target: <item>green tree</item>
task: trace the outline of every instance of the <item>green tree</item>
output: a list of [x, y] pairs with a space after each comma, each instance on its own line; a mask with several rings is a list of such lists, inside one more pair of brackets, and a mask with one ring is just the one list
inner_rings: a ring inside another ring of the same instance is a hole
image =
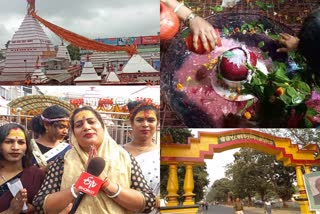
[[5, 58], [1, 52], [0, 55], [0, 60], [5, 59]]
[[223, 179], [216, 180], [211, 187], [211, 188], [207, 196], [207, 201], [217, 201], [222, 202], [220, 201], [227, 202], [228, 200], [229, 193], [232, 191], [232, 180], [230, 180], [227, 178], [221, 178]]
[[293, 186], [292, 184], [295, 179], [295, 172], [294, 168], [290, 167], [284, 167], [282, 163], [275, 160], [275, 157], [252, 149], [246, 148], [242, 148], [240, 151], [234, 154], [235, 159], [234, 163], [227, 165], [226, 175], [232, 178], [233, 184], [233, 188], [232, 190], [235, 195], [243, 198], [248, 197], [250, 203], [250, 198], [257, 192], [262, 200], [266, 199], [267, 194], [271, 192], [275, 192], [283, 201], [289, 200], [294, 192]]
[[71, 60], [80, 60], [80, 48], [71, 44], [67, 46], [67, 49], [70, 55]]
[[274, 192], [282, 199], [284, 208], [285, 207], [287, 207], [286, 201], [290, 199], [295, 191], [293, 184], [296, 178], [295, 174], [295, 170], [294, 167], [284, 167], [282, 163], [277, 161], [274, 161], [271, 165], [271, 170], [272, 168], [274, 173], [272, 177], [273, 188]]
[[[204, 188], [209, 184], [207, 168], [205, 163], [200, 166], [193, 166], [194, 189], [192, 192], [196, 194], [195, 201], [201, 201], [204, 197]], [[186, 144], [189, 137], [193, 137], [191, 130], [187, 129], [176, 129], [166, 128], [161, 130], [161, 139], [168, 135], [172, 136], [173, 142], [170, 143], [181, 143]], [[161, 179], [160, 185], [161, 197], [165, 197], [168, 193], [166, 187], [167, 189], [168, 178], [169, 174], [169, 170], [167, 165], [163, 165], [160, 169], [160, 175]], [[185, 174], [185, 166], [178, 166], [177, 172], [178, 176], [178, 181], [179, 189], [177, 194], [181, 196], [184, 194], [183, 185]], [[183, 201], [183, 198], [179, 198], [180, 201]]]
[[174, 142], [170, 142], [171, 143], [186, 144], [188, 143], [188, 137], [193, 137], [191, 130], [184, 128], [179, 129], [173, 128], [163, 128], [165, 129], [161, 129], [161, 133], [160, 135], [162, 140], [163, 138], [166, 143], [170, 143], [169, 142], [167, 142], [169, 139], [165, 139], [166, 138], [169, 136], [173, 139], [170, 140]]
[[318, 129], [303, 128], [301, 129], [259, 129], [259, 131], [267, 133], [275, 136], [280, 137], [290, 138], [293, 144], [294, 143], [295, 144], [306, 145], [310, 143], [315, 143], [319, 145], [320, 147], [320, 143], [318, 139], [320, 138], [320, 130]]

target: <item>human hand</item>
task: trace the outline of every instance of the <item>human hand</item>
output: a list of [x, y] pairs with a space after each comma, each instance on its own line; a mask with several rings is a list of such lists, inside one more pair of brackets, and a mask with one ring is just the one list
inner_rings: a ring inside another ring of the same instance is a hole
[[277, 52], [286, 52], [295, 51], [297, 49], [299, 42], [299, 38], [296, 37], [286, 33], [280, 33], [281, 39], [280, 37], [279, 42], [280, 44], [285, 46], [285, 47], [277, 49]]
[[[195, 18], [190, 21], [190, 29], [193, 34], [193, 45], [197, 51], [198, 47], [198, 42], [199, 38], [200, 38], [204, 47], [207, 52], [210, 52], [213, 48], [214, 50], [217, 40], [217, 36], [212, 25], [204, 19], [198, 16], [195, 17]], [[211, 48], [209, 46], [210, 44]], [[208, 42], [209, 40], [209, 44]]]
[[21, 189], [12, 200], [11, 200], [9, 209], [9, 213], [20, 213], [22, 210], [24, 203], [28, 202], [27, 201], [27, 190], [25, 189]]

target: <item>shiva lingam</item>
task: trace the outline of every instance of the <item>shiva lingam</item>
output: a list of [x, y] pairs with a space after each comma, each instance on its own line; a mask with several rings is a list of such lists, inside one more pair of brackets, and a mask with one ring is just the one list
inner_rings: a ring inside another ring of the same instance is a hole
[[219, 63], [217, 67], [218, 71], [222, 78], [224, 83], [229, 87], [233, 89], [241, 87], [242, 84], [247, 81], [250, 81], [252, 77], [252, 70], [248, 69], [246, 65], [253, 66], [257, 66], [257, 57], [255, 53], [249, 50], [245, 46], [232, 48], [222, 54], [219, 59]]

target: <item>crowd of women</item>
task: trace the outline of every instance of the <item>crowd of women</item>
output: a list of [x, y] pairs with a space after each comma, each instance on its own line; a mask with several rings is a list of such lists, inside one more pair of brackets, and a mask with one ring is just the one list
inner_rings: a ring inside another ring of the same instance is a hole
[[[128, 104], [130, 112], [130, 121], [132, 129], [131, 137], [132, 141], [122, 146], [110, 137], [101, 115], [95, 110], [88, 106], [75, 109], [71, 114], [63, 108], [58, 106], [51, 106], [45, 109], [42, 114], [33, 118], [31, 122], [32, 126], [32, 137], [27, 134], [25, 127], [16, 123], [8, 123], [0, 127], [0, 213], [68, 213], [81, 192], [74, 186], [82, 172], [86, 171], [89, 162], [95, 157], [101, 157], [106, 164], [99, 177], [103, 182], [96, 196], [85, 195], [76, 209], [76, 213], [157, 213], [159, 208], [160, 182], [160, 147], [153, 140], [159, 121], [159, 112], [157, 107], [151, 103], [135, 101]], [[16, 185], [16, 190], [12, 187]]]

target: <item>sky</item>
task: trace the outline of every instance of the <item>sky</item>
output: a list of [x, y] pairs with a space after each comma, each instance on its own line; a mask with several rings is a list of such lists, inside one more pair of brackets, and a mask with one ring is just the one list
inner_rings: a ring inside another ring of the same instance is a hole
[[[73, 32], [92, 39], [99, 38], [139, 36], [157, 35], [159, 31], [159, 15], [160, 13], [158, 0], [72, 0], [36, 0], [36, 11], [39, 16], [50, 22]], [[7, 41], [12, 39], [14, 32], [18, 30], [27, 12], [27, 0], [7, 0], [0, 8], [0, 48], [4, 48]], [[59, 40], [50, 30], [44, 29], [53, 44], [60, 44]]]
[[[238, 149], [231, 149], [233, 150], [228, 150], [221, 153], [215, 153], [213, 157], [213, 159], [206, 159], [205, 161], [207, 165], [207, 171], [209, 175], [209, 183], [208, 187], [212, 187], [211, 186], [214, 182], [214, 181], [225, 177], [225, 167], [228, 163], [232, 163], [234, 160], [233, 154], [238, 151], [240, 150]], [[191, 129], [196, 138], [198, 135], [199, 131], [210, 132], [218, 132], [230, 130], [231, 129], [219, 129], [215, 128], [217, 129]]]

